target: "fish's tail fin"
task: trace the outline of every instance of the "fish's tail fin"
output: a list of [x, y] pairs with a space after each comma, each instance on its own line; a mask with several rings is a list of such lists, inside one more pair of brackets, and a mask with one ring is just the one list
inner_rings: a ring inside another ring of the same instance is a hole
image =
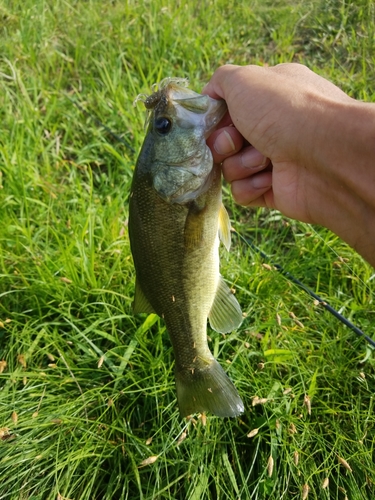
[[176, 380], [177, 398], [181, 416], [184, 417], [198, 412], [202, 413], [208, 411], [217, 416], [222, 417], [235, 417], [244, 412], [244, 405], [234, 385], [228, 377], [219, 363], [213, 357], [210, 362], [201, 367], [197, 367], [193, 369], [176, 370], [175, 374]]

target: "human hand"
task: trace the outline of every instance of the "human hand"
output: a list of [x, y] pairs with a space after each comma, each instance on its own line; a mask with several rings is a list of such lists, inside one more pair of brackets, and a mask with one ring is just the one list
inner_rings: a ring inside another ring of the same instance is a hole
[[299, 64], [283, 64], [271, 68], [254, 66], [223, 66], [217, 70], [203, 92], [214, 98], [225, 98], [229, 112], [222, 122], [220, 128], [212, 134], [208, 141], [216, 162], [223, 162], [224, 177], [231, 183], [233, 196], [239, 204], [277, 208], [287, 216], [308, 222], [324, 223], [320, 217], [320, 208], [327, 205], [330, 189], [334, 186], [327, 186], [328, 173], [324, 158], [337, 162], [341, 151], [335, 157], [329, 137], [338, 123], [336, 109], [352, 100], [336, 86]]

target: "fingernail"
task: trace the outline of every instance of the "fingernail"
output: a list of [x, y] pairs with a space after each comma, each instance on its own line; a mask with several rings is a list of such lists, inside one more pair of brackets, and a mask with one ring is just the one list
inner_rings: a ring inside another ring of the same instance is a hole
[[236, 150], [235, 145], [230, 135], [227, 131], [224, 130], [223, 132], [219, 134], [215, 141], [214, 146], [213, 146], [216, 152], [221, 155], [226, 155]]
[[270, 188], [272, 185], [272, 180], [269, 172], [265, 173], [262, 173], [254, 175], [251, 181], [252, 187], [256, 189], [261, 189]]
[[253, 148], [249, 149], [246, 149], [241, 155], [241, 162], [243, 167], [248, 168], [256, 168], [267, 165], [268, 159], [268, 158], [264, 156], [257, 150]]

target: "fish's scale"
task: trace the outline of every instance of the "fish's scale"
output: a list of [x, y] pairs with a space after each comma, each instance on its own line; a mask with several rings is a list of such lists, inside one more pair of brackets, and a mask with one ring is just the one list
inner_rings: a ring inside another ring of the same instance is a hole
[[137, 270], [137, 279], [147, 298], [157, 314], [164, 318], [174, 349], [177, 365], [190, 366], [193, 359], [200, 355], [207, 356], [209, 352], [206, 339], [207, 317], [215, 295], [219, 271], [217, 255], [217, 216], [221, 201], [220, 180], [220, 173], [217, 168], [215, 179], [209, 191], [200, 197], [209, 200], [207, 211], [202, 219], [203, 226], [202, 233], [203, 241], [197, 241], [195, 248], [185, 249], [185, 224], [190, 209], [186, 206], [166, 204], [149, 185], [150, 177], [146, 174], [133, 190], [131, 197], [131, 208], [137, 219], [136, 231], [132, 231], [132, 239], [138, 244], [148, 249], [140, 257], [137, 252], [132, 252]]

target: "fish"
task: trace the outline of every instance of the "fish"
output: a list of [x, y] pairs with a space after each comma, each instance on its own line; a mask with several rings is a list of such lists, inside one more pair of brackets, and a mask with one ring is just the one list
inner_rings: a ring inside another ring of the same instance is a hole
[[164, 319], [173, 349], [175, 361], [175, 380], [178, 406], [182, 417], [208, 412], [220, 417], [235, 417], [244, 412], [244, 405], [233, 383], [210, 351], [207, 340], [207, 317], [213, 330], [223, 333], [231, 332], [240, 326], [243, 318], [240, 304], [219, 273], [219, 237], [229, 251], [231, 235], [231, 229], [229, 217], [222, 203], [221, 167], [213, 162], [212, 153], [205, 142], [228, 109], [224, 100], [216, 100], [189, 89], [186, 79], [166, 78], [153, 88], [150, 95], [141, 94], [136, 101], [142, 100], [148, 113], [146, 134], [134, 170], [129, 201], [129, 236], [136, 276], [133, 313], [155, 313]]

